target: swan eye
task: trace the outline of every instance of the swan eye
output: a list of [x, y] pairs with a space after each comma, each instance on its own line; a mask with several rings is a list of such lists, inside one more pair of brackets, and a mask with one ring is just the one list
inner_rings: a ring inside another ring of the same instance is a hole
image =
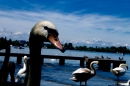
[[46, 26], [44, 26], [44, 29], [46, 30], [50, 29]]
[[53, 32], [57, 37], [59, 35], [57, 31], [54, 29], [49, 28], [46, 26], [44, 26], [44, 29], [48, 31], [48, 34], [52, 34]]

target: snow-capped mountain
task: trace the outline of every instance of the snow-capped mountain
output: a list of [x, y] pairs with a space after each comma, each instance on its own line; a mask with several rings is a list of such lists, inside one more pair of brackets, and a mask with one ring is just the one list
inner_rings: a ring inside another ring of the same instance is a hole
[[29, 33], [15, 32], [12, 31], [6, 28], [2, 28], [4, 29], [0, 29], [0, 37], [6, 37], [7, 39], [18, 40], [24, 40], [28, 41], [28, 39]]
[[[106, 47], [117, 46], [115, 47], [121, 46], [125, 46], [130, 49], [130, 45], [128, 44], [124, 44], [109, 42], [103, 41], [99, 39], [94, 39], [90, 40], [79, 40], [81, 41], [77, 40], [61, 40], [62, 45], [63, 44], [68, 43], [72, 43], [74, 47], [75, 46], [82, 46], [93, 47], [97, 47], [95, 46], [100, 47]], [[29, 32], [27, 33], [23, 33], [19, 31], [20, 32], [15, 32], [10, 30], [6, 28], [2, 28], [4, 29], [0, 29], [0, 37], [6, 37], [8, 39], [12, 38], [10, 39], [15, 40], [24, 40], [28, 41], [29, 33]]]
[[117, 47], [122, 46], [127, 46], [125, 47], [130, 48], [130, 45], [126, 44], [116, 43], [114, 44], [113, 42], [109, 42], [103, 41], [99, 39], [94, 39], [90, 40], [83, 40], [79, 41], [75, 40], [69, 40], [71, 41], [67, 40], [62, 41], [63, 45], [65, 43], [72, 43], [74, 47], [75, 46], [82, 46], [93, 47], [97, 47], [95, 46], [100, 47], [109, 47], [113, 46]]

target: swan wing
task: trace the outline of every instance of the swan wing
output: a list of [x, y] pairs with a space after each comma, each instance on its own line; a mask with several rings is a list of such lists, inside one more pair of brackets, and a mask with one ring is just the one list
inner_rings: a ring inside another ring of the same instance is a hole
[[26, 74], [25, 73], [23, 74], [17, 75], [15, 79], [15, 82], [24, 83], [24, 81]]
[[129, 83], [118, 83], [119, 85], [124, 86], [129, 86]]
[[112, 69], [111, 71], [113, 74], [121, 76], [125, 74], [126, 70], [122, 68], [117, 67], [117, 68]]
[[123, 68], [114, 68], [116, 69], [112, 69], [121, 73], [127, 71]]
[[130, 80], [129, 80], [125, 83], [118, 83], [119, 85], [124, 86], [130, 86]]
[[91, 70], [87, 68], [80, 68], [78, 69], [71, 74], [75, 75], [73, 74], [84, 73], [91, 73]]

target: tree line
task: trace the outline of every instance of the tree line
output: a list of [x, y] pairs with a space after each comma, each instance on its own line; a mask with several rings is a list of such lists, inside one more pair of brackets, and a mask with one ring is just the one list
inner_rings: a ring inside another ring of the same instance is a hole
[[[130, 49], [126, 48], [126, 46], [121, 46], [117, 47], [113, 46], [109, 47], [97, 47], [99, 46], [94, 47], [80, 46], [76, 46], [74, 47], [72, 43], [66, 43], [62, 45], [68, 50], [74, 50], [87, 51], [101, 52], [105, 52], [118, 53], [125, 53], [130, 54]], [[47, 44], [46, 46], [47, 48], [51, 48], [55, 49], [55, 47], [51, 44]]]
[[[102, 52], [107, 52], [118, 53], [116, 52], [121, 53], [125, 53], [130, 54], [130, 49], [129, 49], [125, 46], [121, 46], [117, 47], [113, 46], [109, 47], [97, 47], [99, 46], [94, 47], [80, 46], [76, 46], [74, 47], [72, 43], [64, 43], [66, 44], [61, 44], [68, 50], [74, 50], [87, 51]], [[7, 43], [14, 46], [25, 46], [22, 44], [20, 44], [18, 40], [16, 40], [12, 41], [11, 39], [7, 40], [5, 36], [5, 38], [1, 37], [0, 40], [0, 45], [5, 45]], [[45, 47], [49, 49], [55, 49], [56, 47], [54, 45], [50, 44], [44, 44], [43, 42], [43, 47]], [[27, 47], [29, 44], [29, 42], [27, 42]]]
[[19, 41], [18, 40], [12, 41], [10, 38], [8, 41], [6, 37], [1, 37], [0, 40], [0, 45], [4, 45], [8, 43], [9, 44], [15, 46], [19, 45]]

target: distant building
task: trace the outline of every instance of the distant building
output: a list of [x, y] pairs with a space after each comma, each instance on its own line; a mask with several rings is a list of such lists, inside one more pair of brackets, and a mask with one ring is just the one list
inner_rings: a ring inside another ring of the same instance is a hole
[[24, 40], [19, 40], [20, 47], [21, 46], [27, 46], [27, 42]]

